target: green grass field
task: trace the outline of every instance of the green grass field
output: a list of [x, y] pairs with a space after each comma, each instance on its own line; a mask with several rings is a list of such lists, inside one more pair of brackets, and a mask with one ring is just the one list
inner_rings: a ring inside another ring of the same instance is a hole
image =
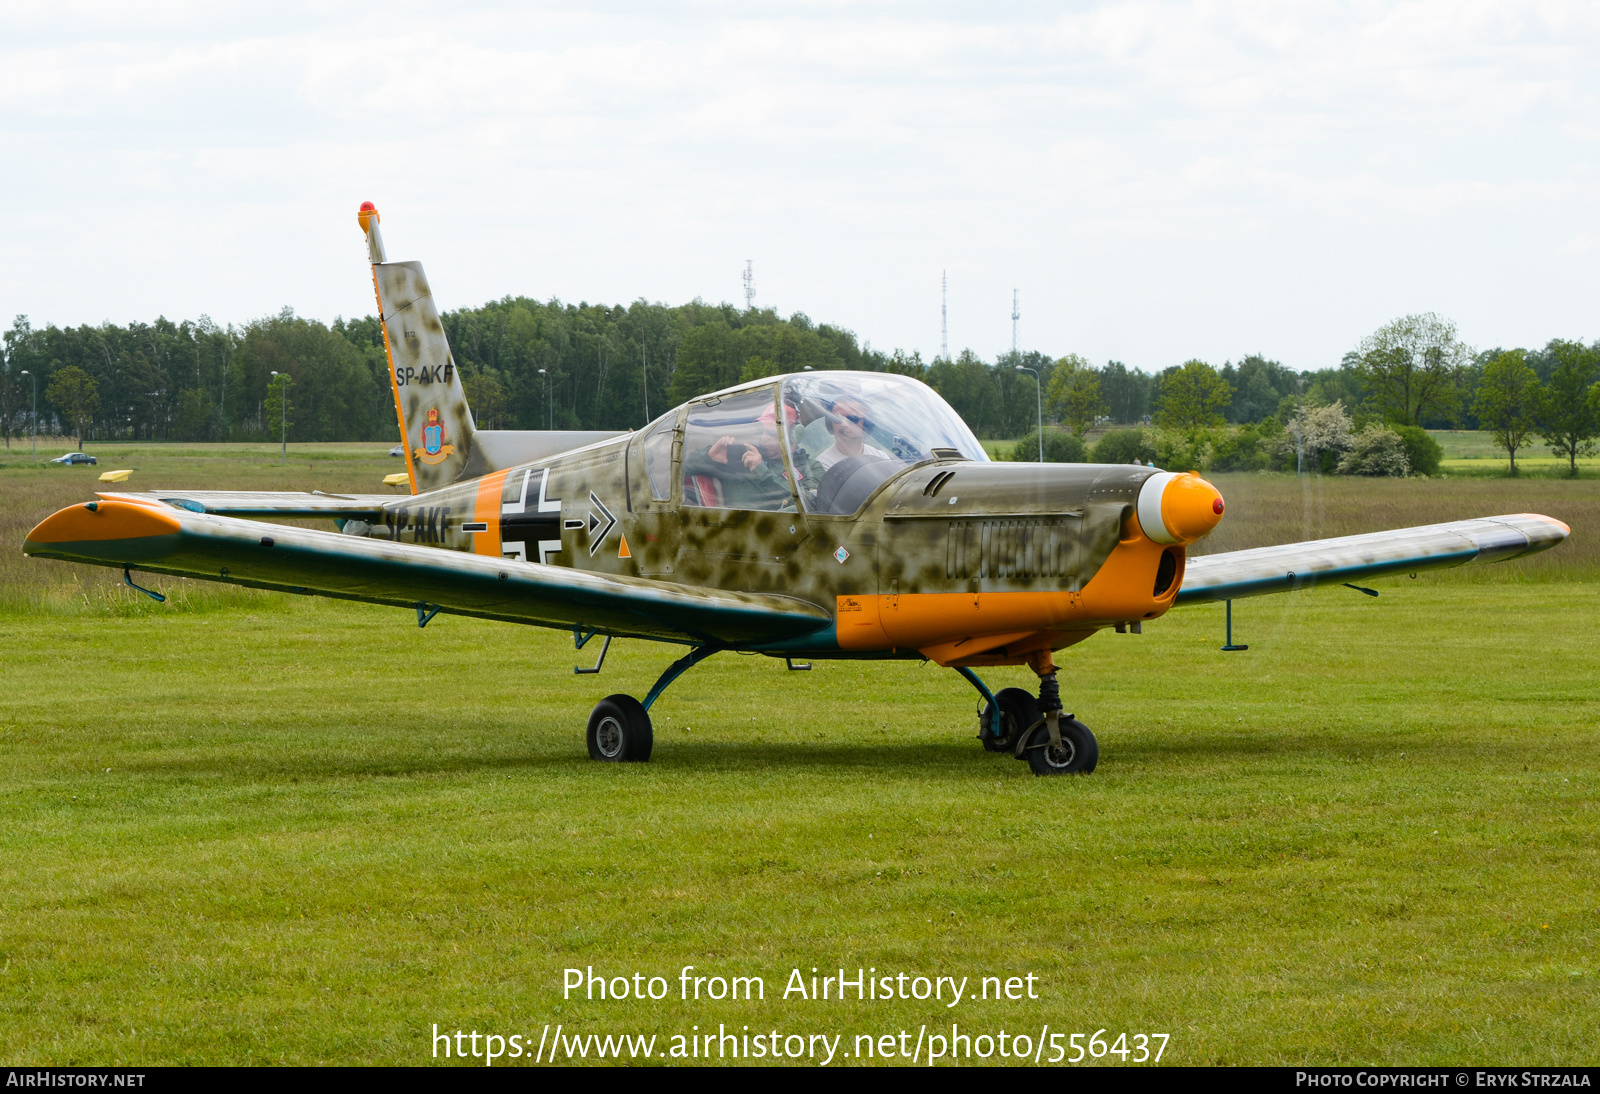
[[[1163, 1063], [1587, 1064], [1595, 1057], [1600, 989], [1597, 817], [1600, 583], [1595, 581], [1600, 481], [1373, 482], [1219, 475], [1230, 510], [1212, 549], [1492, 512], [1541, 510], [1573, 524], [1573, 540], [1526, 563], [1378, 581], [1379, 600], [1338, 589], [1238, 602], [1234, 627], [1250, 652], [1221, 655], [1221, 606], [1177, 610], [1139, 636], [1102, 634], [1061, 657], [1067, 704], [1100, 735], [1102, 764], [1089, 778], [1046, 779], [977, 747], [971, 688], [935, 666], [823, 664], [799, 675], [768, 659], [718, 655], [678, 682], [656, 706], [657, 750], [650, 765], [595, 765], [581, 744], [587, 709], [604, 693], [642, 694], [675, 650], [638, 641], [615, 644], [602, 677], [575, 677], [569, 636], [443, 616], [421, 631], [407, 612], [159, 581], [179, 602], [159, 607], [111, 584], [119, 576], [0, 555], [0, 636], [7, 685], [0, 701], [0, 1058], [9, 1064], [431, 1062], [431, 1026], [532, 1037], [560, 1022], [568, 1033], [675, 1033], [729, 1028], [854, 1037], [960, 1024], [962, 1032], [1169, 1033]], [[277, 469], [261, 454], [133, 453], [146, 464], [132, 483], [374, 490], [393, 463], [369, 448]], [[791, 968], [957, 976], [1038, 976], [1038, 1001], [805, 1002], [780, 998]], [[0, 468], [0, 534], [16, 545], [32, 519], [87, 494], [92, 474]], [[608, 975], [662, 975], [673, 990], [663, 1002], [562, 1000], [562, 969], [589, 966]], [[765, 1002], [679, 1002], [678, 969], [764, 977]], [[1030, 684], [1025, 669], [986, 672], [992, 686]]]

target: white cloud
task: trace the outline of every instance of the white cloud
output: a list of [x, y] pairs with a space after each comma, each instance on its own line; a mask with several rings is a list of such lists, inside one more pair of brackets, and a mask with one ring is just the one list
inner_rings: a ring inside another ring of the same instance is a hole
[[380, 203], [393, 253], [423, 259], [447, 305], [518, 292], [594, 300], [736, 298], [744, 258], [754, 258], [761, 302], [849, 325], [879, 346], [937, 349], [939, 270], [951, 270], [952, 343], [989, 354], [1010, 345], [1010, 288], [1022, 289], [1025, 344], [1156, 368], [1197, 354], [1215, 360], [1259, 350], [1304, 368], [1331, 363], [1372, 327], [1403, 311], [1440, 310], [1478, 343], [1531, 343], [1585, 328], [1595, 287], [1587, 259], [1593, 223], [1596, 8], [1567, 3], [1425, 3], [1126, 3], [1013, 7], [974, 17], [966, 7], [913, 5], [473, 7], [333, 5], [221, 11], [202, 5], [11, 7], [0, 18], [0, 138], [5, 144], [0, 307], [57, 323], [199, 314], [237, 321], [290, 304], [306, 315], [358, 314], [371, 307], [352, 210], [365, 197]]

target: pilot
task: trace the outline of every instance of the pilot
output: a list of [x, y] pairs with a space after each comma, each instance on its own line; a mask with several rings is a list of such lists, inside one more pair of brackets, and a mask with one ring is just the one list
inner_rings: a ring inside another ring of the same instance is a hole
[[884, 459], [888, 456], [882, 451], [865, 443], [866, 435], [872, 424], [866, 405], [852, 397], [841, 397], [835, 401], [825, 420], [825, 425], [834, 442], [810, 460], [803, 481], [814, 489], [828, 469], [848, 458], [862, 456], [872, 459]]
[[[685, 457], [683, 470], [686, 476], [710, 475], [720, 483], [723, 505], [728, 508], [772, 511], [790, 506], [792, 501], [787, 471], [783, 463], [774, 410], [769, 406], [759, 418], [753, 444], [743, 443], [735, 435], [724, 435], [710, 445]], [[799, 416], [792, 406], [784, 405], [786, 423], [793, 427]]]

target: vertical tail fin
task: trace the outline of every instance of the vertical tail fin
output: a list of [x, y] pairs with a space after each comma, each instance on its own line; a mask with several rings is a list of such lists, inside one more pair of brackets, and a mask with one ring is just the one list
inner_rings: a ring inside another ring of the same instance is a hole
[[402, 442], [413, 494], [439, 488], [462, 477], [475, 447], [475, 426], [435, 303], [420, 262], [387, 262], [379, 229], [379, 214], [371, 202], [364, 202], [357, 216], [366, 236]]

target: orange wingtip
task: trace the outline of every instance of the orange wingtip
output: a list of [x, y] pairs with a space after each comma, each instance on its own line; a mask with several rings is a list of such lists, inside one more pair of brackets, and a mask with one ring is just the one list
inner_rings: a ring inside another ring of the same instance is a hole
[[107, 500], [70, 506], [51, 515], [34, 527], [26, 537], [29, 542], [44, 544], [136, 539], [174, 534], [181, 531], [181, 525], [175, 516], [148, 506], [129, 502]]

